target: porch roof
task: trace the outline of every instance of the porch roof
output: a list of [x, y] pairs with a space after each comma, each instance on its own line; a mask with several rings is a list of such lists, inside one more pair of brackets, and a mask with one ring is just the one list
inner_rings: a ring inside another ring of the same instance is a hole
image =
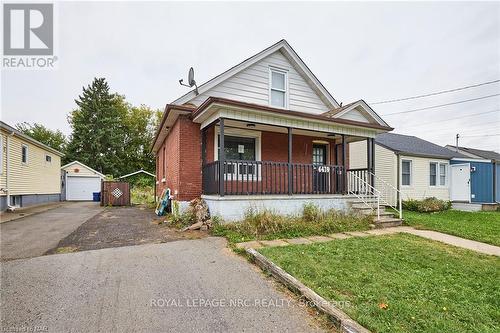
[[264, 124], [286, 127], [298, 128], [308, 130], [358, 136], [367, 137], [374, 137], [378, 134], [393, 130], [392, 127], [377, 124], [360, 122], [353, 120], [334, 118], [319, 114], [313, 114], [288, 110], [234, 100], [215, 97], [210, 97], [194, 111], [191, 115], [194, 122], [201, 123], [202, 128], [208, 125], [220, 117]]

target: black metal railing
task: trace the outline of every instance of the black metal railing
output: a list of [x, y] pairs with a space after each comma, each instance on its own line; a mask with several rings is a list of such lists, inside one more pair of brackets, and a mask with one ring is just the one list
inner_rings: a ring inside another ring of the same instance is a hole
[[[346, 194], [347, 178], [343, 167], [339, 165], [320, 165], [267, 161], [255, 161], [225, 160], [222, 174], [220, 170], [220, 162], [216, 161], [205, 164], [202, 168], [202, 185], [204, 194], [236, 195], [302, 194]], [[365, 171], [367, 176], [367, 169], [357, 169], [352, 171], [358, 173]], [[222, 186], [218, 180], [223, 176], [224, 180]]]

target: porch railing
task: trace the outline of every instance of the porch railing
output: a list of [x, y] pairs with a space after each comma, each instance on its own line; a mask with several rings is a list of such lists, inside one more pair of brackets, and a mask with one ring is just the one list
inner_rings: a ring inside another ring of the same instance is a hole
[[320, 165], [267, 161], [255, 161], [225, 160], [223, 166], [224, 181], [222, 188], [219, 183], [220, 173], [220, 162], [216, 161], [205, 164], [202, 168], [202, 185], [204, 194], [235, 195], [258, 195], [281, 194], [340, 194], [345, 193], [346, 175], [342, 166], [336, 165]]

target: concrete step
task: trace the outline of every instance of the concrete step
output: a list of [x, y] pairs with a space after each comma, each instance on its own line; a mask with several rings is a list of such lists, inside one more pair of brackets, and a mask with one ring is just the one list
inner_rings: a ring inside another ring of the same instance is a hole
[[375, 216], [374, 220], [376, 228], [382, 228], [393, 227], [402, 225], [402, 220], [398, 218], [394, 217], [389, 217], [386, 216], [382, 217], [378, 220], [377, 221]]
[[[351, 205], [351, 208], [354, 209], [361, 209], [370, 208], [375, 208], [376, 210], [377, 204], [376, 202], [372, 203], [356, 203]], [[386, 206], [381, 204], [382, 205], [379, 205], [381, 210], [385, 210]]]

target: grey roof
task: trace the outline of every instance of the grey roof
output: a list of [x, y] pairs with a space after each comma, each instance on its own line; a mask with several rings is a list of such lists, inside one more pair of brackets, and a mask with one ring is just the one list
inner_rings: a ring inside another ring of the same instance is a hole
[[376, 143], [395, 152], [414, 156], [431, 157], [450, 159], [456, 157], [465, 157], [464, 155], [450, 150], [446, 148], [413, 136], [389, 133], [378, 134], [375, 140]]
[[[470, 148], [459, 146], [458, 148], [464, 152], [467, 153], [477, 156], [477, 157], [492, 160], [499, 161], [500, 159], [500, 154], [494, 151], [481, 150], [479, 149]], [[448, 145], [449, 149], [451, 149], [452, 145]]]

